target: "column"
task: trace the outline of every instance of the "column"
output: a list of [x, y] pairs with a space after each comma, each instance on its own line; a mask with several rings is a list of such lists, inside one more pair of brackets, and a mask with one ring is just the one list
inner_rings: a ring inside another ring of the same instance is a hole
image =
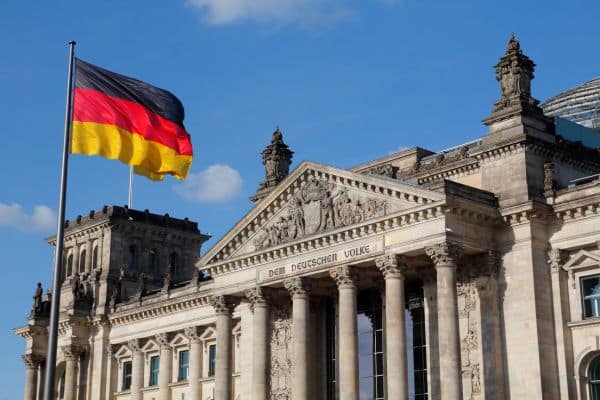
[[214, 308], [217, 315], [216, 322], [217, 339], [216, 344], [217, 348], [216, 363], [215, 391], [214, 400], [230, 400], [232, 393], [232, 340], [231, 336], [232, 326], [232, 313], [233, 305], [228, 297], [220, 295], [211, 297], [210, 302]]
[[133, 339], [128, 342], [128, 345], [132, 352], [132, 372], [130, 392], [131, 394], [131, 400], [142, 400], [142, 394], [141, 389], [143, 388], [144, 370], [144, 355], [142, 351], [142, 343], [140, 339]]
[[156, 340], [160, 347], [159, 372], [158, 384], [159, 388], [159, 394], [158, 398], [161, 400], [171, 400], [171, 389], [169, 386], [172, 376], [172, 348], [170, 344], [169, 337], [167, 333], [156, 334]]
[[39, 368], [43, 360], [42, 356], [31, 354], [26, 354], [21, 357], [25, 363], [26, 373], [25, 377], [24, 400], [36, 400], [37, 396], [38, 386], [37, 388], [38, 378], [38, 374]]
[[387, 254], [375, 260], [377, 268], [383, 273], [385, 281], [385, 308], [386, 372], [387, 398], [391, 399], [408, 400], [408, 387], [407, 354], [405, 320], [405, 280], [403, 272], [406, 268], [406, 257], [393, 254]]
[[85, 244], [86, 250], [86, 257], [84, 262], [85, 264], [85, 272], [89, 273], [91, 272], [92, 264], [91, 259], [92, 261], [92, 255], [93, 251], [91, 239], [88, 236], [86, 246]]
[[189, 343], [189, 377], [188, 377], [190, 388], [190, 394], [192, 399], [201, 399], [202, 397], [201, 388], [202, 390], [200, 379], [201, 379], [202, 357], [202, 345], [200, 336], [197, 327], [186, 327], [184, 333], [188, 339]]
[[358, 375], [358, 343], [357, 320], [357, 273], [351, 266], [341, 266], [330, 270], [330, 275], [335, 281], [338, 287], [339, 315], [338, 319], [339, 333], [338, 344], [339, 342], [339, 386], [340, 400], [358, 400], [359, 396]]
[[75, 400], [77, 397], [78, 385], [77, 378], [79, 362], [83, 350], [80, 346], [73, 345], [62, 347], [63, 354], [66, 364], [65, 375], [64, 400]]
[[250, 301], [253, 314], [253, 331], [252, 354], [252, 400], [267, 400], [269, 391], [268, 388], [268, 376], [269, 372], [268, 357], [269, 329], [269, 305], [267, 293], [267, 289], [259, 286], [245, 290], [245, 295]]
[[462, 398], [461, 372], [460, 359], [458, 313], [456, 282], [456, 272], [457, 266], [456, 261], [462, 253], [462, 248], [455, 244], [444, 242], [425, 249], [427, 254], [433, 261], [436, 270], [437, 280], [437, 307], [440, 384], [441, 400], [458, 400]]
[[284, 286], [289, 292], [292, 298], [292, 352], [293, 356], [292, 367], [292, 389], [291, 400], [303, 400], [308, 399], [309, 387], [309, 370], [310, 366], [308, 362], [308, 330], [309, 308], [309, 301], [311, 285], [309, 279], [298, 277], [295, 277], [284, 280]]
[[105, 394], [106, 394], [106, 399], [113, 399], [113, 393], [117, 391], [118, 371], [118, 364], [114, 356], [112, 345], [108, 344], [105, 348], [105, 353], [107, 360], [107, 374]]

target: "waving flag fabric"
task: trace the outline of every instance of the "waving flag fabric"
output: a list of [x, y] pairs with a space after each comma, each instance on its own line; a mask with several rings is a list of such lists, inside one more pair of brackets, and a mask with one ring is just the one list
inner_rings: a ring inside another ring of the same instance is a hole
[[182, 103], [171, 93], [138, 80], [109, 71], [77, 59], [74, 95], [71, 152], [77, 154], [98, 155], [111, 159], [117, 159], [126, 164], [133, 166], [135, 172], [154, 180], [162, 180], [165, 175], [172, 175], [179, 179], [184, 179], [189, 171], [193, 155], [190, 137], [183, 126], [184, 110]]

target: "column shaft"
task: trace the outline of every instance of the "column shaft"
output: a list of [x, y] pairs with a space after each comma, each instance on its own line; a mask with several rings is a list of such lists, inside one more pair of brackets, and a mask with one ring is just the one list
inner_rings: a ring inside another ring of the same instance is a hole
[[385, 316], [387, 371], [387, 396], [391, 399], [406, 400], [408, 397], [407, 355], [405, 321], [404, 277], [388, 277], [385, 281], [386, 292], [385, 294], [386, 312]]
[[338, 287], [339, 315], [338, 323], [339, 329], [339, 359], [338, 363], [339, 369], [339, 386], [340, 400], [358, 400], [359, 396], [358, 373], [358, 340], [357, 317], [357, 290], [356, 286], [357, 276], [355, 271], [351, 267], [343, 266], [334, 269], [330, 271], [330, 275], [334, 278]]
[[26, 367], [25, 381], [24, 394], [24, 400], [36, 400], [37, 392], [37, 375], [38, 369], [37, 365], [33, 365], [27, 364]]
[[292, 353], [293, 357], [292, 366], [292, 392], [291, 396], [292, 400], [303, 400], [308, 399], [309, 389], [309, 372], [308, 337], [309, 302], [310, 282], [306, 278], [295, 277], [284, 280], [284, 285], [290, 293], [292, 297]]
[[143, 388], [144, 368], [144, 356], [142, 350], [134, 350], [132, 360], [132, 372], [130, 392], [131, 392], [131, 400], [142, 400], [142, 394], [141, 389]]
[[232, 326], [232, 306], [229, 300], [224, 296], [212, 296], [211, 303], [215, 309], [217, 315], [216, 322], [216, 328], [217, 334], [215, 391], [214, 400], [228, 400], [232, 399], [232, 340], [231, 336]]
[[172, 369], [172, 350], [170, 346], [162, 346], [160, 350], [159, 377], [159, 400], [171, 400], [171, 389], [168, 385], [171, 383]]
[[64, 400], [76, 400], [77, 382], [77, 366], [78, 360], [70, 357], [66, 359], [65, 379], [64, 392]]
[[267, 400], [268, 394], [268, 381], [267, 376], [269, 368], [268, 363], [268, 353], [269, 331], [268, 327], [269, 319], [269, 309], [267, 304], [255, 304], [253, 312], [253, 348], [252, 371], [253, 383], [252, 387], [253, 393], [252, 400]]
[[200, 380], [201, 378], [202, 356], [202, 344], [198, 336], [196, 336], [195, 339], [190, 339], [190, 344], [189, 375], [190, 391], [192, 399], [201, 399], [202, 397], [201, 389], [202, 389]]
[[456, 266], [452, 264], [440, 265], [436, 266], [437, 274], [437, 282], [438, 302], [437, 306], [438, 316], [438, 332], [440, 375], [440, 382], [441, 396], [442, 400], [458, 400], [462, 398], [459, 341], [458, 310], [456, 284]]

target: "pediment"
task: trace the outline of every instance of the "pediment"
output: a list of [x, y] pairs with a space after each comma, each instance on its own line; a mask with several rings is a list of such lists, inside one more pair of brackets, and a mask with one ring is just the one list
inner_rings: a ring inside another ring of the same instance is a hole
[[301, 164], [266, 197], [262, 200], [201, 258], [199, 265], [202, 268], [211, 264], [261, 251], [340, 229], [362, 224], [368, 221], [443, 200], [444, 194], [428, 190], [401, 181], [380, 176], [366, 175], [306, 161]]
[[572, 271], [592, 267], [596, 268], [600, 266], [600, 255], [585, 250], [581, 250], [576, 253], [570, 257], [569, 261], [562, 267], [566, 271]]

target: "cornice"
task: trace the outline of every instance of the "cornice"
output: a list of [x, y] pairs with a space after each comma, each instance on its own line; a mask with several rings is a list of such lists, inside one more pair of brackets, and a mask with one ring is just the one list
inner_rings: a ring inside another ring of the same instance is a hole
[[180, 312], [205, 306], [210, 306], [210, 294], [200, 296], [188, 297], [140, 307], [133, 310], [118, 311], [108, 317], [109, 322], [112, 326], [121, 325], [141, 320], [163, 316], [171, 314], [175, 312]]

